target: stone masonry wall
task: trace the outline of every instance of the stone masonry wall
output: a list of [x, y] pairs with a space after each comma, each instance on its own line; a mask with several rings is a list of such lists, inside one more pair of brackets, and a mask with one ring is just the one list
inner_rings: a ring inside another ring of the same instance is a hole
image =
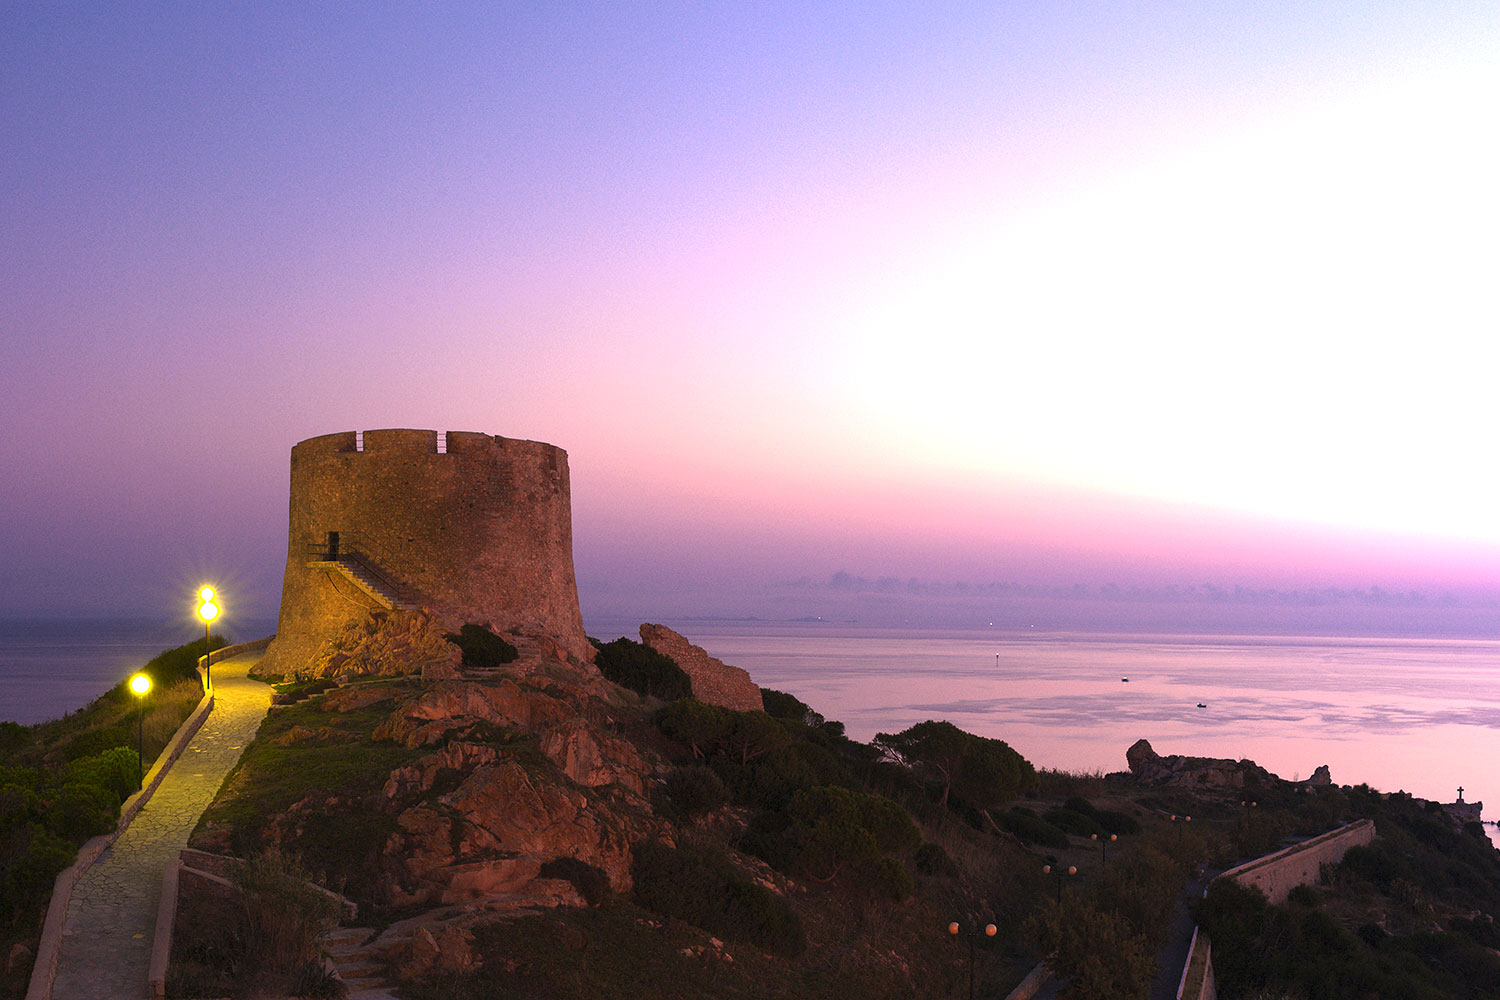
[[579, 658], [592, 659], [581, 621], [572, 556], [569, 470], [566, 453], [553, 445], [470, 432], [448, 432], [445, 454], [438, 454], [435, 430], [388, 429], [365, 432], [361, 451], [353, 431], [314, 437], [292, 447], [288, 550], [277, 635], [262, 670], [272, 674], [298, 668], [345, 623], [366, 616], [374, 601], [337, 571], [312, 565], [311, 546], [326, 544], [329, 532], [339, 532], [341, 549], [360, 549], [379, 571], [411, 590], [416, 602], [446, 621], [487, 624], [496, 630], [551, 635]]
[[694, 697], [701, 701], [740, 711], [763, 710], [763, 703], [760, 690], [743, 669], [726, 665], [666, 626], [648, 623], [639, 627], [643, 643], [675, 661], [690, 678]]
[[1375, 824], [1366, 818], [1227, 871], [1220, 878], [1232, 878], [1243, 884], [1258, 886], [1272, 904], [1284, 903], [1291, 889], [1302, 884], [1314, 884], [1320, 879], [1320, 865], [1338, 863], [1350, 847], [1370, 844], [1375, 836]]

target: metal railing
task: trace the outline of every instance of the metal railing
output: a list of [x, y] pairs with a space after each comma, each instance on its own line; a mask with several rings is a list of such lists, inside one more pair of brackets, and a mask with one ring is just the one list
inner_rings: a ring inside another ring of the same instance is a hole
[[333, 562], [342, 564], [354, 571], [361, 572], [399, 604], [414, 603], [417, 599], [415, 592], [381, 567], [379, 558], [374, 554], [368, 536], [362, 532], [331, 532], [321, 541], [310, 541], [306, 548], [310, 559], [322, 562]]

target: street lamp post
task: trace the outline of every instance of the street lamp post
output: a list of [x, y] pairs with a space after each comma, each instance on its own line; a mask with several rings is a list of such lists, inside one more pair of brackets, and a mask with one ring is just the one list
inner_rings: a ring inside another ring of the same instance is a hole
[[1052, 875], [1056, 881], [1057, 889], [1057, 902], [1060, 907], [1061, 903], [1063, 879], [1069, 876], [1074, 876], [1078, 873], [1076, 866], [1068, 866], [1066, 870], [1059, 869], [1055, 869], [1050, 865], [1044, 865], [1042, 870], [1044, 875]]
[[1107, 847], [1109, 842], [1113, 842], [1117, 840], [1117, 835], [1111, 833], [1106, 837], [1102, 837], [1098, 834], [1090, 834], [1091, 839], [1099, 841], [1101, 848], [1101, 865], [1107, 864]]
[[1191, 822], [1191, 816], [1187, 815], [1180, 816], [1176, 815], [1171, 815], [1171, 821], [1177, 825], [1178, 842], [1181, 844], [1183, 825]]
[[143, 759], [143, 708], [144, 698], [151, 688], [151, 680], [148, 674], [142, 673], [137, 673], [130, 679], [129, 686], [132, 692], [137, 696], [138, 704], [138, 789], [143, 787], [144, 766]]
[[[962, 934], [968, 939], [969, 947], [969, 999], [973, 1000], [975, 988], [975, 941], [979, 935], [979, 931], [969, 931]], [[992, 938], [997, 934], [997, 925], [988, 922], [982, 930], [985, 937]], [[957, 938], [961, 932], [960, 924], [956, 920], [948, 925], [948, 933]]]
[[199, 617], [203, 620], [205, 629], [205, 685], [208, 689], [212, 690], [210, 646], [210, 624], [220, 613], [220, 608], [215, 601], [215, 592], [211, 586], [203, 586], [199, 592], [200, 604], [197, 610]]

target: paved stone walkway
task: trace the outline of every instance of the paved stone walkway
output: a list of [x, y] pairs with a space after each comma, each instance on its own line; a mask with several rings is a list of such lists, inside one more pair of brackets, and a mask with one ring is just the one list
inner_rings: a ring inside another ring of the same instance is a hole
[[57, 1000], [138, 1000], [146, 997], [151, 947], [165, 868], [186, 845], [194, 826], [264, 719], [270, 703], [271, 687], [245, 675], [264, 653], [257, 650], [212, 665], [216, 703], [203, 724], [132, 823], [79, 880], [69, 903], [53, 996]]

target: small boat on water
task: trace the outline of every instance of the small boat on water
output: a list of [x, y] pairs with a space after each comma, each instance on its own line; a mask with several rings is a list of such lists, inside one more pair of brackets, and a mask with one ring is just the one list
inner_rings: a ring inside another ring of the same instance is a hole
[[1122, 677], [1122, 680], [1121, 678], [1122, 683], [1128, 683], [1130, 678], [1126, 677]]
[[1199, 702], [1196, 707], [1200, 709], [1206, 708], [1206, 707], [1205, 703]]

